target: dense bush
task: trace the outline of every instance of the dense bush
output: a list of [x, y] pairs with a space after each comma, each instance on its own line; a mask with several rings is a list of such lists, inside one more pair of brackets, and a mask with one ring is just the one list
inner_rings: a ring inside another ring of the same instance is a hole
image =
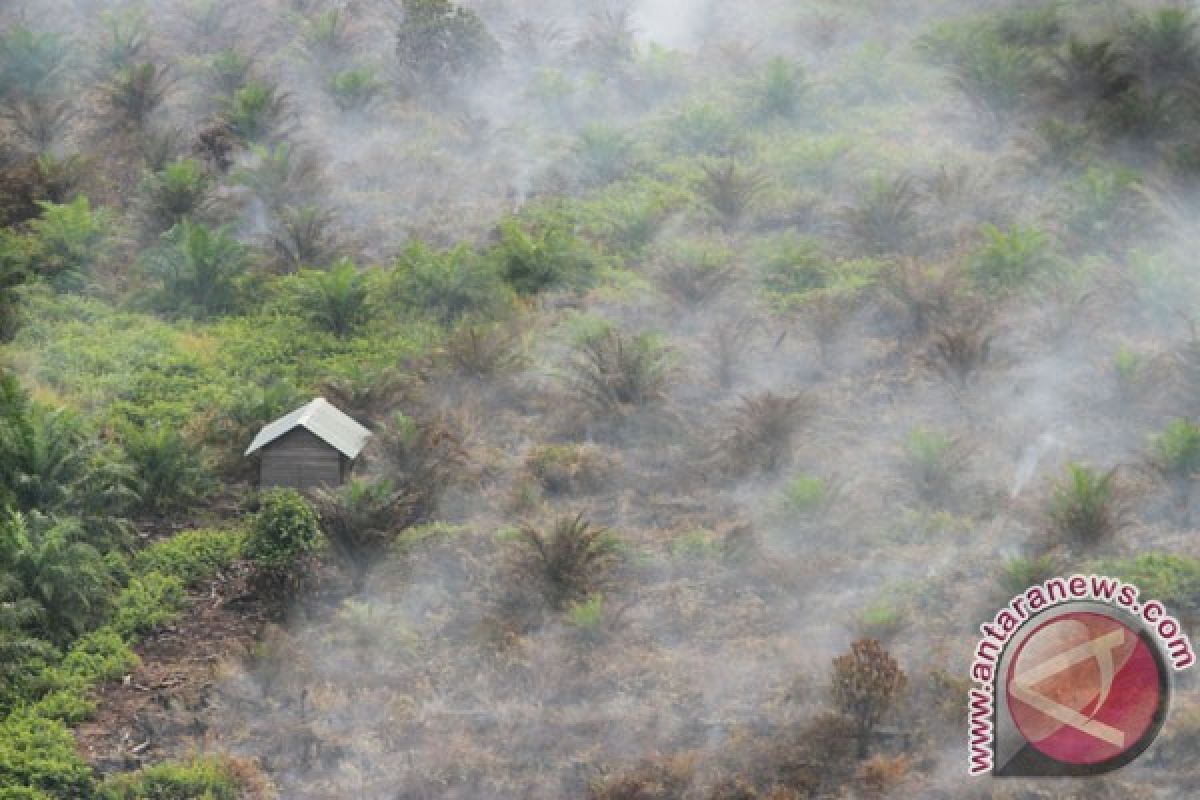
[[99, 788], [98, 800], [209, 800], [239, 800], [241, 793], [235, 776], [226, 763], [216, 759], [197, 758], [190, 761], [176, 764], [168, 763], [147, 767], [137, 772], [109, 777]]
[[108, 623], [114, 631], [128, 639], [147, 633], [175, 618], [185, 605], [184, 581], [177, 577], [156, 572], [149, 572], [132, 580], [116, 597]]
[[90, 797], [93, 790], [92, 769], [77, 755], [74, 736], [61, 722], [45, 719], [26, 711], [16, 711], [0, 721], [0, 786], [28, 788], [45, 792], [44, 796], [62, 799]]
[[145, 265], [148, 276], [158, 282], [160, 288], [153, 300], [158, 308], [181, 316], [206, 317], [231, 311], [238, 304], [240, 283], [245, 274], [247, 255], [245, 248], [224, 229], [212, 230], [201, 224], [185, 219], [163, 235], [161, 246], [147, 255]]
[[391, 274], [391, 293], [397, 303], [413, 312], [429, 314], [443, 323], [449, 323], [466, 314], [494, 309], [506, 300], [506, 291], [502, 278], [491, 262], [464, 245], [438, 253], [418, 240], [407, 246], [398, 258]]
[[561, 286], [575, 287], [586, 285], [599, 265], [600, 259], [591, 247], [574, 235], [563, 222], [553, 221], [543, 226], [532, 228], [523, 227], [516, 219], [509, 218], [498, 225], [498, 242], [488, 253], [489, 258], [505, 281], [518, 292], [526, 295]]
[[406, 73], [411, 87], [433, 97], [452, 88], [458, 81], [476, 74], [492, 61], [498, 50], [498, 46], [475, 11], [445, 0], [402, 0], [403, 17], [397, 34], [396, 51], [401, 66]]
[[244, 537], [239, 531], [207, 530], [194, 530], [183, 532], [148, 546], [134, 555], [133, 564], [139, 574], [157, 572], [178, 578], [186, 585], [192, 585], [230, 566], [242, 553]]
[[292, 489], [274, 489], [260, 495], [260, 507], [253, 517], [245, 538], [244, 554], [258, 566], [268, 571], [287, 571], [319, 546], [321, 530], [318, 516], [302, 495]]
[[140, 489], [141, 507], [145, 510], [161, 513], [181, 510], [204, 495], [209, 488], [210, 478], [202, 458], [193, 444], [175, 429], [161, 424], [154, 424], [140, 428], [128, 427], [123, 434], [124, 448], [135, 469]]

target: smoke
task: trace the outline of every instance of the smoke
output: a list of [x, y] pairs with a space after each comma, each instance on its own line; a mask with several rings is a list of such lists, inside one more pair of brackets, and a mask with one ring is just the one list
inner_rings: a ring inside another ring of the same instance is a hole
[[[179, 75], [167, 122], [189, 137], [209, 122], [215, 102], [207, 65], [224, 48], [251, 54], [254, 74], [288, 95], [287, 141], [322, 164], [319, 173], [291, 187], [295, 201], [332, 210], [345, 253], [365, 265], [386, 266], [406, 244], [485, 246], [508, 213], [554, 218], [561, 197], [576, 198], [569, 230], [618, 254], [603, 262], [601, 289], [550, 292], [528, 303], [517, 326], [521, 367], [486, 384], [435, 377], [427, 403], [455, 420], [471, 454], [470, 474], [441, 507], [441, 525], [405, 542], [356, 597], [312, 597], [264, 637], [255, 660], [230, 666], [208, 715], [207, 746], [259, 759], [287, 798], [569, 798], [650, 760], [691, 759], [683, 797], [701, 797], [728, 775], [750, 775], [763, 784], [858, 767], [853, 760], [810, 768], [824, 729], [808, 729], [829, 706], [830, 661], [863, 634], [882, 638], [909, 676], [911, 698], [895, 719], [919, 733], [912, 775], [889, 796], [961, 796], [962, 691], [974, 629], [1004, 593], [999, 580], [1005, 558], [1044, 550], [1046, 493], [1067, 463], [1141, 465], [1148, 437], [1172, 417], [1196, 412], [1196, 402], [1164, 390], [1130, 401], [1112, 359], [1131, 340], [1166, 387], [1181, 386], [1173, 357], [1190, 341], [1187, 327], [1157, 309], [1170, 279], [1191, 286], [1192, 214], [1156, 240], [1090, 223], [1063, 151], [1044, 152], [964, 97], [917, 49], [914, 38], [941, 24], [1007, 4], [923, 2], [853, 4], [644, 0], [631, 8], [630, 28], [599, 28], [603, 3], [473, 2], [504, 55], [445, 98], [414, 96], [394, 72], [394, 5], [388, 2], [140, 3], [75, 2], [72, 15], [49, 0], [25, 4], [29, 23], [91, 42], [102, 10], [144, 11], [154, 53]], [[542, 526], [580, 512], [621, 539], [621, 563], [602, 593], [598, 614], [550, 611], [515, 559], [514, 524]], [[671, 354], [662, 403], [613, 422], [598, 419], [563, 377], [580, 334], [605, 325], [657, 334]], [[1075, 249], [1045, 257], [1068, 281], [994, 292], [977, 304], [937, 269], [975, 263], [984, 222], [1006, 234], [997, 259], [1037, 242], [1018, 239], [1022, 226], [1048, 230]], [[748, 399], [770, 394], [804, 400], [785, 460], [775, 470], [737, 470], [726, 462]], [[382, 82], [375, 102], [350, 113], [330, 99], [329, 74], [352, 68], [371, 68]], [[343, 8], [350, 44], [325, 63], [303, 44], [317, 13]], [[1179, 532], [1146, 500], [1137, 534], [1108, 555], [1178, 547]], [[276, 224], [263, 201], [230, 180], [231, 217], [250, 238]], [[729, 210], [730, 187], [699, 166], [733, 162], [751, 176], [745, 209]], [[549, 486], [538, 448], [590, 446], [594, 463], [568, 451], [563, 489]], [[913, 431], [933, 431], [952, 444], [945, 453], [914, 452]], [[205, 8], [227, 9], [209, 42], [196, 34]], [[908, 263], [923, 295], [909, 303], [894, 270]], [[880, 249], [890, 213], [900, 219], [897, 250]], [[64, 138], [85, 151], [94, 133], [80, 122]], [[598, 46], [634, 33], [634, 55]], [[916, 321], [945, 298], [957, 313]], [[829, 276], [835, 272], [869, 288], [857, 296]], [[1136, 768], [1129, 779], [1167, 787]], [[1113, 236], [1090, 251], [1084, 239]]]

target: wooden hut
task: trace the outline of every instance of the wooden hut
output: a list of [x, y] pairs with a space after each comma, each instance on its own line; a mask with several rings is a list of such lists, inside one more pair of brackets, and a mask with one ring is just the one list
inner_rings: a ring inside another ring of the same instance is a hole
[[336, 486], [343, 483], [370, 435], [368, 430], [322, 398], [318, 398], [265, 426], [258, 434], [244, 453], [248, 456], [261, 452], [260, 487], [290, 487], [302, 490], [319, 486]]

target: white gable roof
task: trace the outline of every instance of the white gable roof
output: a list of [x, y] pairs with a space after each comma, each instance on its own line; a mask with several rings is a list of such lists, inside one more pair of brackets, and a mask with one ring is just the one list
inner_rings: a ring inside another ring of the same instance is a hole
[[319, 397], [262, 428], [244, 454], [249, 456], [297, 427], [303, 427], [352, 460], [360, 453], [371, 432], [323, 398]]

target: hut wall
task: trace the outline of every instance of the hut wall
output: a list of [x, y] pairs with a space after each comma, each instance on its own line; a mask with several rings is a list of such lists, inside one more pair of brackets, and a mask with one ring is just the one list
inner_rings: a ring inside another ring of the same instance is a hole
[[263, 448], [261, 464], [260, 484], [263, 488], [274, 487], [288, 487], [303, 489], [323, 485], [336, 486], [342, 482], [343, 471], [342, 456], [337, 450], [303, 428], [296, 428]]

